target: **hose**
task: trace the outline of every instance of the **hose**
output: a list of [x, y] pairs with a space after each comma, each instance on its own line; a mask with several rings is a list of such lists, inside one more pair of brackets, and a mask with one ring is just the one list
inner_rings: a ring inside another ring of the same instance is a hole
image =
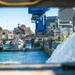
[[0, 5], [13, 6], [27, 6], [28, 4], [28, 6], [37, 4], [38, 3], [43, 0], [36, 0], [32, 2], [17, 2], [19, 3], [13, 2], [14, 3], [8, 2], [0, 1]]

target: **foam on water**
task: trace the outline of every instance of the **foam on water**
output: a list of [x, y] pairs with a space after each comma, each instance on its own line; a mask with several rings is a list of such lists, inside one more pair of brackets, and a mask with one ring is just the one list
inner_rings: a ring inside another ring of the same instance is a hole
[[60, 63], [71, 62], [75, 62], [75, 33], [73, 33], [73, 34], [69, 36], [66, 40], [61, 43], [63, 44], [58, 45], [54, 52], [53, 52], [51, 56], [46, 62], [47, 63]]

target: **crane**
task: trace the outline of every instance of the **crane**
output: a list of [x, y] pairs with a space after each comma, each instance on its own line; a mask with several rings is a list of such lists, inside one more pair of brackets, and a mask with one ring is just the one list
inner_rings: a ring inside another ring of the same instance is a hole
[[32, 23], [35, 23], [36, 25], [35, 33], [36, 35], [40, 33], [45, 34], [46, 34], [47, 30], [46, 25], [46, 17], [45, 12], [49, 10], [49, 8], [29, 8], [28, 11], [29, 14], [32, 14], [32, 19], [31, 17]]

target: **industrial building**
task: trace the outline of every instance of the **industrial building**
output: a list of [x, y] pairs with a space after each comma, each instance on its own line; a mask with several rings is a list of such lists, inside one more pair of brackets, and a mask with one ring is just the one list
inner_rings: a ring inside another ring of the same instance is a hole
[[56, 16], [49, 16], [48, 18], [47, 16], [46, 26], [49, 28], [55, 28], [53, 29], [58, 28], [57, 21], [58, 17]]
[[60, 28], [69, 27], [67, 28], [72, 28], [73, 26], [73, 19], [75, 11], [73, 8], [59, 8], [59, 15], [58, 24]]

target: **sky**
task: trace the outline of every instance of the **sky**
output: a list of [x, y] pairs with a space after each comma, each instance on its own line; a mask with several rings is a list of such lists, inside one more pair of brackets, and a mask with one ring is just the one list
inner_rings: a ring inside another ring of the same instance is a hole
[[[28, 14], [28, 8], [26, 7], [0, 7], [0, 27], [4, 28], [2, 29], [7, 29], [11, 31], [19, 25], [17, 24], [24, 24], [27, 26], [25, 27], [30, 27], [33, 32], [35, 32], [35, 23], [31, 23], [31, 19], [32, 15], [30, 14]], [[47, 17], [52, 16], [58, 16], [58, 8], [50, 8], [50, 10], [49, 10], [45, 13]]]

